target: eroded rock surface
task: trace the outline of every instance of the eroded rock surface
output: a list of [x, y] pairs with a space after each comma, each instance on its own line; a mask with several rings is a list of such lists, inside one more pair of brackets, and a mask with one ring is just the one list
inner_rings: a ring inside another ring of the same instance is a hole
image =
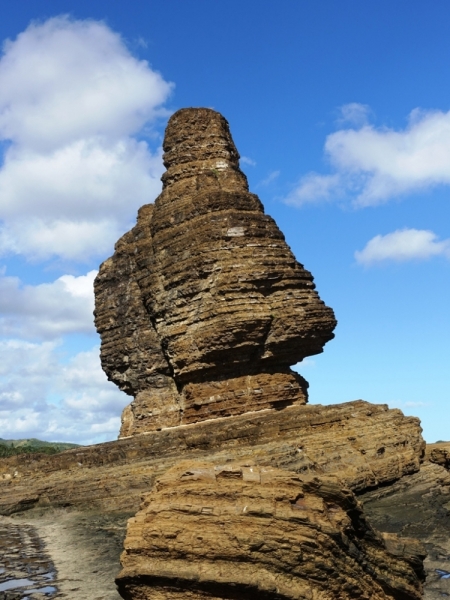
[[425, 447], [418, 418], [404, 416], [400, 410], [360, 401], [324, 406], [318, 405], [292, 406], [280, 411], [263, 411], [152, 432], [94, 446], [77, 448], [55, 455], [20, 455], [0, 460], [0, 513], [5, 515], [38, 507], [70, 507], [84, 509], [137, 511], [142, 493], [148, 492], [155, 478], [182, 459], [209, 460], [216, 462], [251, 460], [256, 464], [276, 467], [304, 474], [337, 475], [344, 485], [357, 492], [390, 483], [419, 470]]
[[253, 411], [305, 403], [307, 399], [307, 382], [289, 367], [308, 356], [321, 352], [325, 343], [331, 339], [336, 322], [332, 311], [319, 298], [310, 273], [296, 260], [273, 219], [265, 214], [260, 199], [249, 192], [246, 177], [239, 168], [239, 156], [230, 134], [227, 121], [218, 113], [209, 109], [181, 109], [170, 118], [165, 137], [163, 191], [155, 202], [140, 209], [136, 226], [118, 241], [114, 256], [103, 263], [95, 283], [96, 303], [96, 325], [102, 339], [101, 354], [102, 365], [109, 378], [135, 400], [124, 410], [121, 437], [148, 431]]
[[[425, 600], [441, 600], [446, 597], [450, 597], [450, 474], [446, 467], [426, 460], [419, 472], [404, 477], [388, 486], [366, 492], [359, 497], [363, 504], [365, 512], [371, 523], [381, 531], [416, 538], [424, 545], [428, 554], [424, 564], [427, 574], [424, 596]], [[446, 448], [438, 444], [427, 446], [427, 455], [432, 456], [435, 450], [445, 450], [450, 448], [450, 443]]]
[[196, 599], [278, 599], [345, 600], [420, 599], [424, 575], [422, 564], [424, 549], [415, 540], [399, 539], [393, 534], [382, 536], [371, 527], [354, 495], [335, 478], [302, 475], [256, 465], [213, 465], [209, 463], [184, 462], [171, 470], [158, 480], [136, 517], [129, 521], [122, 562], [123, 568], [116, 581], [122, 597], [129, 600]]

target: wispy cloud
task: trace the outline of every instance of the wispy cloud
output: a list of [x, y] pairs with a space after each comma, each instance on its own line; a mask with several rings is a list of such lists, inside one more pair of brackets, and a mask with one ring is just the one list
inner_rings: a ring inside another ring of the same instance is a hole
[[286, 203], [295, 206], [301, 206], [307, 204], [312, 204], [332, 200], [341, 195], [342, 189], [341, 178], [339, 174], [327, 175], [322, 175], [315, 173], [310, 173], [303, 177], [299, 185], [289, 193], [285, 200]]
[[256, 166], [257, 162], [252, 159], [248, 157], [245, 156], [241, 156], [240, 158], [240, 162], [250, 166]]
[[263, 186], [267, 186], [269, 185], [278, 178], [280, 174], [280, 170], [275, 170], [270, 172], [266, 178], [261, 181], [259, 185]]
[[367, 123], [368, 109], [365, 105], [351, 104], [341, 108], [342, 120], [353, 123], [354, 127], [341, 129], [328, 136], [325, 143], [325, 153], [333, 169], [332, 174], [320, 175], [312, 172], [301, 178], [298, 184], [288, 197], [287, 202], [297, 205], [308, 203], [347, 198], [356, 206], [375, 206], [389, 201], [394, 198], [438, 185], [450, 185], [450, 112], [414, 110], [410, 113], [407, 127], [399, 131], [386, 127], [378, 128]]
[[427, 230], [407, 229], [401, 229], [385, 235], [378, 235], [371, 239], [361, 251], [355, 252], [355, 258], [358, 263], [367, 266], [382, 262], [391, 261], [402, 262], [410, 260], [422, 260], [441, 255], [450, 259], [450, 239], [439, 241], [437, 235], [431, 231]]
[[342, 125], [347, 124], [356, 127], [362, 127], [368, 123], [371, 110], [368, 105], [357, 103], [349, 103], [341, 106], [338, 110], [337, 124]]

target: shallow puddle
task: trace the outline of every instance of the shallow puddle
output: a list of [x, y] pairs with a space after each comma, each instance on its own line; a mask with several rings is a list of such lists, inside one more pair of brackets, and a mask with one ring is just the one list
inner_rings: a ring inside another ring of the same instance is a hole
[[10, 579], [2, 583], [0, 583], [0, 592], [3, 591], [15, 589], [36, 584], [37, 583], [29, 579]]
[[27, 590], [27, 594], [35, 593], [39, 593], [48, 595], [56, 593], [57, 589], [53, 586], [46, 586], [42, 588], [30, 589]]
[[436, 569], [436, 573], [437, 573], [440, 579], [450, 579], [450, 572], [444, 570], [438, 569]]
[[6, 592], [16, 592], [24, 600], [33, 600], [33, 594], [39, 594], [39, 598], [45, 597], [50, 598], [54, 597], [58, 589], [48, 583], [56, 578], [55, 566], [46, 554], [44, 546], [34, 527], [26, 524], [16, 524], [4, 519], [0, 524], [0, 600], [4, 597]]

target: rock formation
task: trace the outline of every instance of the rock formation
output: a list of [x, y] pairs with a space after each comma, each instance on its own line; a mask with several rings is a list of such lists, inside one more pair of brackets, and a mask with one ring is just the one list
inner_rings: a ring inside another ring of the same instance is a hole
[[384, 486], [419, 470], [425, 452], [419, 420], [413, 417], [405, 417], [400, 410], [360, 401], [326, 406], [317, 405], [293, 406], [280, 411], [266, 411], [197, 423], [193, 425], [158, 431], [93, 446], [76, 448], [56, 455], [20, 455], [0, 460], [0, 514], [6, 515], [32, 508], [55, 507], [70, 507], [78, 509], [137, 511], [142, 494], [147, 493], [155, 479], [182, 459], [207, 460], [217, 463], [246, 460], [258, 465], [275, 467], [304, 474], [337, 475], [345, 486], [358, 493], [380, 486]]
[[325, 343], [331, 339], [336, 322], [332, 311], [319, 299], [311, 275], [296, 260], [273, 219], [266, 215], [258, 197], [249, 192], [246, 178], [239, 168], [239, 156], [230, 134], [227, 121], [216, 111], [202, 109], [181, 109], [171, 117], [165, 134], [163, 190], [155, 202], [140, 209], [136, 226], [118, 241], [113, 257], [102, 264], [95, 283], [96, 304], [95, 321], [101, 337], [101, 361], [108, 378], [136, 399], [124, 410], [121, 436], [270, 408], [301, 404], [307, 402], [307, 382], [289, 367], [310, 355], [321, 353]]
[[[101, 360], [108, 377], [135, 399], [124, 411], [120, 440], [53, 455], [16, 456], [0, 460], [0, 516], [23, 512], [39, 516], [44, 511], [70, 507], [73, 528], [101, 523], [103, 543], [113, 531], [117, 541], [124, 532], [124, 520], [141, 508], [129, 522], [118, 587], [125, 600], [291, 600], [418, 600], [422, 595], [424, 549], [418, 542], [396, 535], [419, 536], [428, 549], [426, 600], [450, 594], [450, 472], [450, 443], [424, 448], [419, 419], [362, 400], [331, 406], [307, 405], [307, 382], [289, 367], [318, 351], [333, 337], [334, 315], [317, 296], [311, 275], [295, 259], [273, 220], [265, 214], [259, 199], [248, 191], [226, 120], [209, 109], [185, 109], [172, 116], [166, 132], [164, 189], [153, 205], [141, 207], [136, 226], [116, 243], [115, 254], [101, 266], [96, 282], [96, 326], [102, 337]], [[90, 537], [89, 556], [99, 556], [97, 538]], [[85, 534], [70, 538], [85, 553]], [[75, 587], [73, 600], [87, 596]]]
[[127, 600], [155, 600], [188, 598], [192, 600], [254, 599], [381, 600], [391, 599], [416, 600], [422, 597], [420, 581], [424, 579], [422, 560], [427, 553], [415, 540], [399, 539], [393, 534], [382, 536], [370, 526], [353, 494], [335, 478], [302, 476], [290, 472], [250, 465], [216, 465], [186, 462], [180, 464], [158, 480], [135, 519], [129, 521], [125, 549], [121, 559], [123, 569], [116, 580], [121, 596]]
[[[417, 418], [402, 417], [400, 412], [364, 402], [354, 402], [341, 405], [292, 407], [280, 412], [269, 411], [213, 421], [131, 437], [95, 446], [79, 448], [56, 455], [17, 456], [0, 460], [0, 514], [14, 514], [14, 523], [20, 518], [37, 526], [51, 521], [61, 529], [61, 536], [70, 535], [70, 547], [81, 556], [90, 556], [85, 572], [80, 566], [75, 577], [91, 582], [98, 596], [105, 567], [105, 553], [109, 555], [108, 566], [111, 579], [111, 599], [115, 588], [113, 581], [120, 568], [117, 535], [124, 536], [125, 517], [135, 516], [141, 496], [152, 489], [154, 480], [183, 458], [223, 465], [238, 461], [242, 464], [274, 465], [290, 471], [296, 470], [302, 480], [312, 476], [320, 479], [343, 472], [352, 490], [356, 490], [370, 524], [381, 531], [419, 539], [427, 548], [424, 600], [440, 600], [450, 594], [450, 467], [441, 465], [441, 457], [450, 454], [450, 443], [427, 445], [425, 457]], [[69, 596], [71, 600], [84, 600], [88, 595], [73, 591]], [[97, 534], [98, 522], [105, 524], [101, 545]], [[378, 453], [384, 430], [385, 453]], [[308, 458], [302, 462], [302, 453], [296, 451], [302, 445]], [[376, 469], [379, 485], [370, 474]], [[139, 535], [133, 520], [133, 535]], [[92, 561], [93, 554], [98, 557], [94, 567]], [[393, 537], [390, 551], [396, 550]], [[395, 469], [396, 462], [404, 466]], [[320, 443], [326, 444], [321, 452]]]

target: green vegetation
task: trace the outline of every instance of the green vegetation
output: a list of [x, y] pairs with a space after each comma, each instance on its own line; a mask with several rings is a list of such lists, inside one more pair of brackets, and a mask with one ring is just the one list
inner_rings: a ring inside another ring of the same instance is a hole
[[78, 444], [53, 442], [42, 441], [34, 438], [17, 440], [5, 440], [0, 437], [0, 458], [7, 457], [19, 454], [37, 453], [54, 454], [61, 452], [68, 449], [78, 447]]

